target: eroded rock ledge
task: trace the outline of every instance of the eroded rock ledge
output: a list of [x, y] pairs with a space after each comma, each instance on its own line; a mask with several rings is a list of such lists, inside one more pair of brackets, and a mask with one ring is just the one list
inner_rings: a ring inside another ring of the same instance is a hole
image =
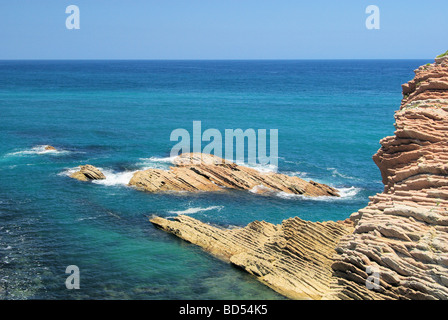
[[349, 234], [353, 229], [350, 224], [333, 222], [315, 223], [296, 218], [288, 219], [280, 225], [275, 225], [262, 221], [255, 221], [243, 228], [231, 229], [216, 228], [187, 216], [178, 216], [173, 221], [157, 217], [150, 220], [154, 225], [185, 240], [201, 247], [212, 254], [241, 268], [255, 276], [261, 281], [283, 295], [296, 299], [320, 299], [330, 290], [331, 276], [332, 278], [331, 266], [333, 262], [334, 248], [343, 235]]
[[157, 169], [150, 169], [136, 172], [128, 184], [149, 192], [170, 191], [219, 191], [224, 188], [228, 188], [242, 190], [250, 190], [254, 192], [261, 193], [273, 191], [277, 191], [302, 195], [307, 196], [339, 196], [338, 191], [326, 185], [311, 181], [309, 182], [297, 177], [274, 173], [262, 173], [254, 169], [238, 165], [232, 162], [210, 155], [190, 153], [192, 154], [182, 154], [174, 160], [175, 167], [172, 167], [169, 171]]
[[[353, 214], [350, 219], [354, 224], [354, 228], [347, 224], [333, 222], [315, 223], [295, 218], [284, 221], [281, 225], [274, 225], [264, 222], [254, 222], [243, 228], [226, 230], [214, 227], [189, 217], [180, 216], [173, 220], [154, 218], [150, 221], [162, 229], [203, 248], [207, 251], [241, 267], [280, 293], [291, 298], [332, 299], [448, 299], [448, 69], [448, 57], [436, 59], [436, 63], [417, 68], [415, 79], [402, 86], [404, 98], [400, 110], [396, 112], [396, 135], [381, 140], [381, 148], [373, 158], [380, 169], [385, 187], [384, 192], [371, 197], [368, 206]], [[366, 281], [374, 270], [378, 271], [378, 287], [367, 289]]]

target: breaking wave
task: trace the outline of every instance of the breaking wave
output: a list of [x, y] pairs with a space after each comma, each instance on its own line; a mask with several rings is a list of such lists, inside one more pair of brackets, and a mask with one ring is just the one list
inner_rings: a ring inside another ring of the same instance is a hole
[[327, 202], [349, 200], [355, 198], [359, 193], [363, 189], [356, 187], [352, 186], [347, 188], [335, 188], [339, 191], [340, 197], [327, 196], [311, 197], [302, 195], [286, 193], [287, 192], [276, 192], [275, 195], [283, 199], [295, 199], [299, 200], [318, 201], [323, 201]]
[[137, 163], [137, 166], [142, 167], [143, 170], [150, 169], [159, 169], [168, 170], [171, 165], [172, 165], [174, 160], [177, 157], [151, 157], [149, 158], [142, 158], [138, 159], [142, 162]]
[[[108, 186], [117, 186], [121, 185], [123, 186], [127, 186], [132, 177], [136, 171], [131, 171], [115, 172], [109, 169], [97, 168], [105, 175], [106, 179], [100, 180], [92, 180], [92, 183]], [[79, 165], [78, 167], [70, 168], [63, 171], [57, 175], [64, 176], [70, 176], [79, 170]]]
[[37, 155], [49, 154], [54, 155], [61, 155], [71, 153], [70, 151], [64, 150], [56, 150], [50, 149], [52, 150], [48, 150], [45, 148], [49, 146], [47, 145], [39, 145], [25, 150], [9, 153], [8, 152], [7, 156], [16, 156]]
[[114, 172], [110, 170], [104, 169], [100, 169], [103, 173], [105, 175], [106, 179], [100, 180], [93, 180], [92, 183], [108, 186], [127, 186], [132, 177], [136, 171], [132, 171]]

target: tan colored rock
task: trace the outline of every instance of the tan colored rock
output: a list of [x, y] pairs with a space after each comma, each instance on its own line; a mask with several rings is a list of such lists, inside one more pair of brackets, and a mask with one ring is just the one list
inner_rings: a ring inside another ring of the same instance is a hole
[[47, 145], [47, 147], [46, 145], [44, 149], [47, 150], [58, 150], [56, 148], [50, 145]]
[[274, 173], [262, 173], [254, 169], [243, 166], [236, 165], [236, 164], [212, 155], [194, 154], [183, 154], [174, 160], [175, 167], [173, 167], [168, 171], [157, 169], [152, 169], [136, 172], [128, 184], [149, 192], [170, 191], [219, 191], [225, 188], [244, 190], [250, 190], [257, 193], [276, 192], [281, 192], [297, 194], [308, 196], [339, 196], [338, 191], [332, 187], [312, 181], [308, 182], [300, 178]]
[[72, 174], [70, 177], [81, 181], [99, 180], [106, 179], [105, 175], [97, 168], [91, 165], [86, 165], [80, 166], [80, 170]]
[[332, 279], [331, 266], [333, 262], [334, 248], [342, 236], [350, 233], [354, 228], [345, 223], [329, 222], [320, 223], [306, 221], [296, 218], [286, 220], [280, 225], [275, 225], [262, 221], [255, 221], [243, 228], [228, 229], [216, 228], [187, 216], [178, 216], [173, 221], [157, 217], [150, 220], [154, 225], [183, 239], [199, 246], [208, 252], [243, 269], [253, 275], [260, 281], [287, 297], [295, 299], [322, 299], [324, 295], [328, 293]]
[[333, 288], [339, 298], [353, 298], [353, 292], [356, 292], [356, 298], [365, 299], [369, 297], [361, 290], [365, 287], [367, 275], [353, 277], [354, 270], [366, 270], [370, 265], [380, 269], [379, 275], [382, 280], [375, 298], [398, 299], [448, 299], [448, 287], [445, 280], [448, 275], [447, 259], [448, 253], [448, 120], [448, 66], [442, 58], [437, 63], [417, 69], [415, 78], [403, 87], [404, 98], [400, 110], [396, 112], [396, 135], [381, 140], [382, 148], [372, 157], [380, 169], [385, 187], [384, 192], [371, 198], [368, 206], [351, 217], [356, 224], [355, 231], [343, 239], [337, 248], [338, 257], [333, 267], [338, 280], [344, 279], [345, 285]]

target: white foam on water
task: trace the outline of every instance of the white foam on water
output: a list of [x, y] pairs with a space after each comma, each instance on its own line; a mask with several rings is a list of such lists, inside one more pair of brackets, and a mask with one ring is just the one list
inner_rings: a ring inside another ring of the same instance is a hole
[[223, 206], [211, 206], [209, 207], [204, 208], [200, 207], [195, 207], [189, 208], [185, 210], [181, 211], [169, 211], [168, 213], [180, 215], [184, 215], [195, 214], [201, 212], [209, 211], [214, 210], [220, 211], [221, 210], [225, 207]]
[[279, 168], [275, 165], [271, 164], [257, 164], [259, 163], [254, 164], [250, 164], [238, 161], [236, 161], [235, 164], [242, 166], [248, 167], [249, 168], [254, 169], [262, 173], [277, 173], [278, 169]]
[[272, 193], [273, 191], [273, 190], [263, 185], [257, 185], [250, 189], [249, 192], [258, 194], [267, 193]]
[[132, 171], [114, 172], [110, 170], [106, 169], [103, 169], [99, 168], [101, 172], [105, 175], [106, 179], [98, 180], [92, 180], [93, 183], [108, 186], [120, 186], [118, 185], [126, 186], [130, 183], [129, 182], [133, 176], [136, 171]]
[[306, 172], [297, 171], [293, 172], [285, 172], [284, 174], [288, 175], [289, 176], [293, 176], [298, 177], [302, 179], [304, 179], [308, 178], [308, 173]]
[[173, 156], [175, 157], [156, 157], [144, 158], [140, 158], [140, 160], [150, 162], [167, 163], [173, 163], [177, 156]]
[[[136, 171], [131, 171], [115, 172], [109, 169], [97, 168], [105, 175], [106, 179], [98, 180], [93, 180], [90, 182], [97, 184], [108, 186], [117, 186], [121, 185], [126, 187]], [[57, 174], [60, 176], [70, 176], [76, 172], [80, 170], [79, 166], [73, 168], [69, 168]]]
[[353, 198], [363, 189], [352, 186], [353, 187], [343, 188], [337, 188], [338, 192], [339, 190], [340, 198]]
[[71, 168], [69, 168], [57, 174], [59, 176], [70, 176], [74, 173], [78, 171], [80, 169], [78, 165], [77, 167]]
[[37, 145], [39, 146], [35, 146], [30, 149], [9, 153], [8, 152], [7, 156], [16, 156], [37, 155], [49, 154], [54, 155], [60, 155], [70, 153], [70, 151], [64, 150], [56, 150], [50, 149], [52, 150], [48, 150], [45, 148], [49, 146], [47, 145]]
[[173, 164], [174, 160], [177, 156], [173, 157], [166, 157], [162, 158], [160, 157], [140, 158], [139, 160], [143, 161], [138, 163], [137, 162], [137, 166], [142, 167], [142, 170], [153, 169], [159, 169], [168, 170], [171, 165]]
[[284, 192], [279, 192], [275, 193], [276, 196], [285, 199], [295, 199], [299, 200], [318, 201], [323, 201], [328, 202], [345, 200], [352, 199], [363, 189], [352, 186], [347, 188], [334, 188], [339, 191], [340, 197], [329, 196], [325, 196], [311, 197], [297, 194], [293, 194]]

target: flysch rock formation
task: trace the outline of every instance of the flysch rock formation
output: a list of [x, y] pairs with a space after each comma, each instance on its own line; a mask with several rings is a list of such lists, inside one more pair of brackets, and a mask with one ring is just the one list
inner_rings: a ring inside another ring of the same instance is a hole
[[356, 223], [355, 232], [343, 239], [337, 248], [338, 256], [333, 268], [338, 278], [348, 280], [339, 293], [342, 298], [364, 299], [365, 295], [355, 289], [365, 285], [368, 276], [367, 269], [378, 271], [380, 281], [375, 298], [398, 299], [448, 299], [448, 107], [448, 57], [436, 59], [436, 63], [423, 66], [415, 71], [416, 75], [413, 80], [403, 86], [403, 98], [401, 108], [396, 112], [395, 135], [380, 140], [382, 146], [373, 158], [381, 172], [385, 187], [384, 192], [370, 198], [370, 202], [367, 207], [352, 215], [351, 219]]
[[72, 178], [82, 181], [99, 180], [106, 179], [105, 175], [97, 168], [91, 165], [87, 164], [88, 165], [84, 165], [80, 166], [80, 170], [76, 172], [69, 176]]
[[190, 217], [181, 215], [172, 220], [156, 217], [149, 220], [156, 226], [202, 248], [208, 252], [250, 273], [262, 282], [283, 295], [295, 299], [320, 299], [329, 291], [332, 278], [331, 266], [333, 262], [334, 249], [341, 237], [353, 231], [351, 224], [333, 222], [314, 223], [297, 218], [288, 219], [280, 225], [275, 225], [262, 221], [255, 221], [243, 228], [227, 229], [213, 227]]
[[227, 230], [204, 223], [190, 217], [179, 216], [172, 220], [157, 217], [150, 219], [153, 224], [162, 229], [201, 247], [205, 250], [238, 266], [252, 274], [278, 292], [293, 299], [448, 299], [448, 84], [448, 57], [444, 57], [431, 64], [415, 69], [415, 79], [404, 85], [402, 105], [396, 113], [395, 135], [381, 140], [381, 148], [373, 157], [381, 172], [385, 186], [384, 192], [371, 197], [368, 206], [349, 216], [353, 226], [347, 223], [327, 222], [309, 222], [296, 218], [289, 219], [278, 225], [256, 221], [243, 228]]
[[262, 173], [254, 169], [239, 165], [212, 155], [208, 155], [197, 153], [189, 153], [178, 156], [174, 161], [175, 166], [170, 168], [170, 170], [150, 169], [136, 172], [130, 180], [129, 185], [149, 192], [172, 191], [219, 191], [225, 188], [244, 190], [250, 190], [257, 193], [276, 192], [282, 192], [314, 197], [319, 196], [339, 196], [338, 191], [332, 187], [312, 181], [306, 181], [297, 177], [274, 173]]

